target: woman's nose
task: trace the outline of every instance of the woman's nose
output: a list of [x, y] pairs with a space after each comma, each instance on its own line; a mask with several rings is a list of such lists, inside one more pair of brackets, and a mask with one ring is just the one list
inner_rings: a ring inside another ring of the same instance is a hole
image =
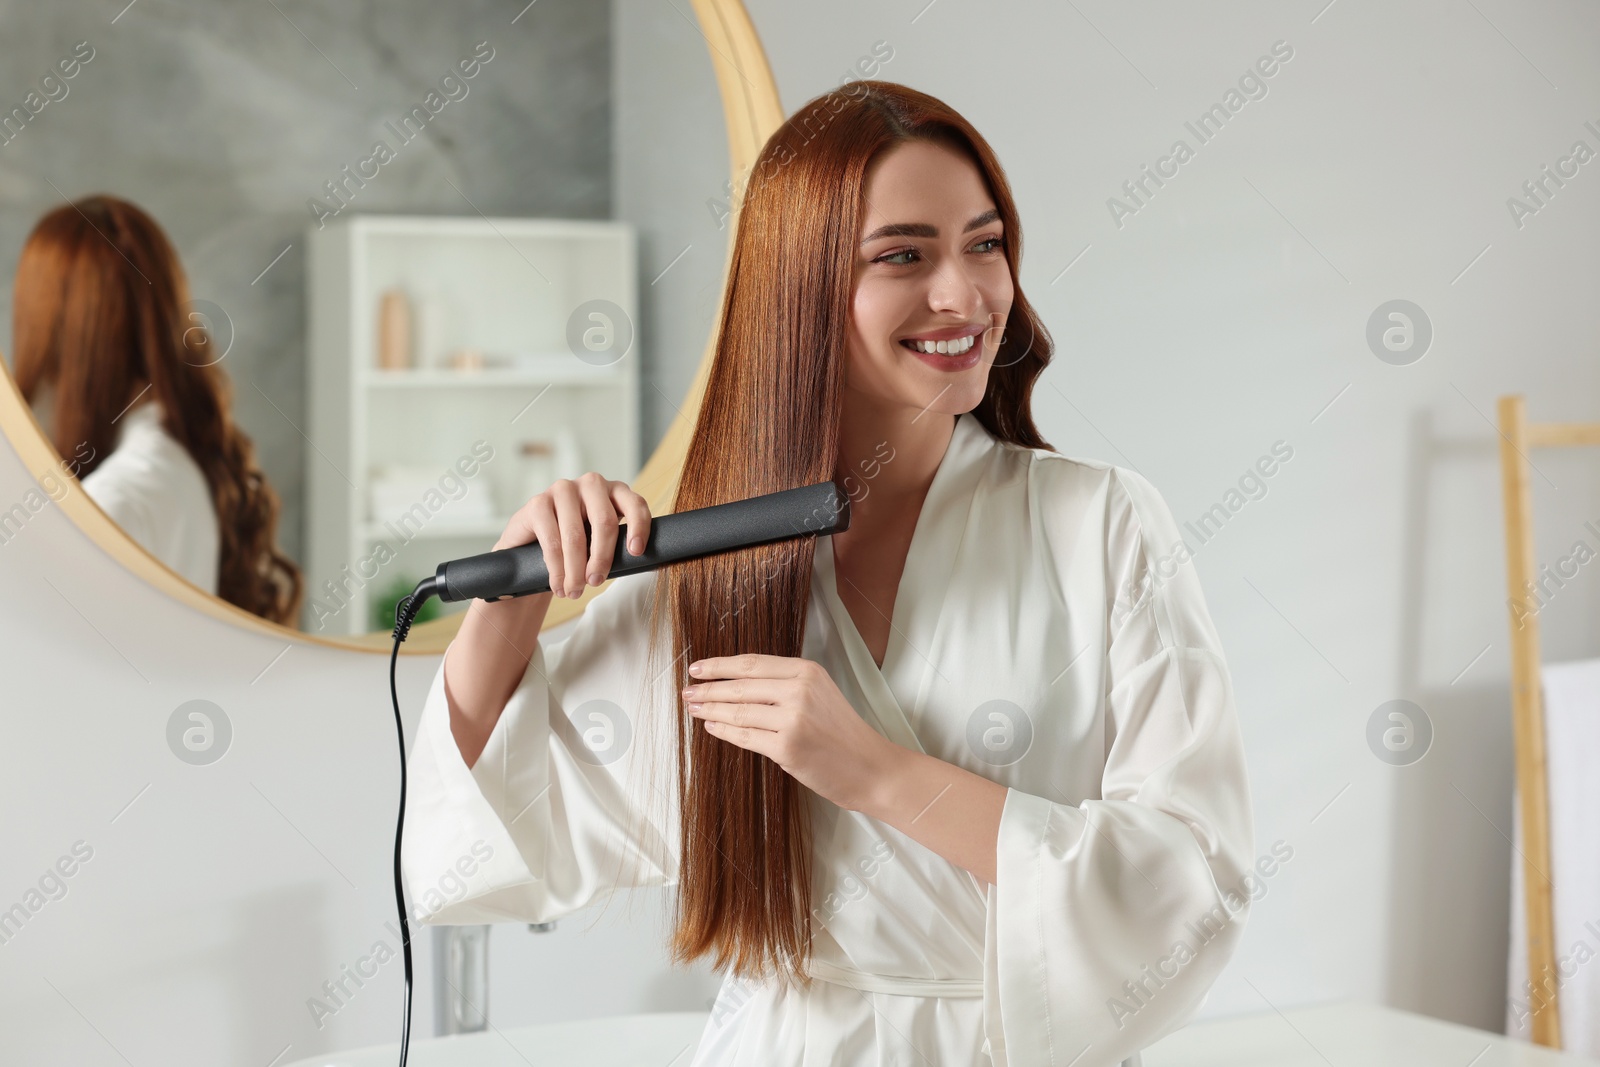
[[931, 276], [928, 298], [930, 309], [937, 311], [950, 310], [969, 318], [983, 302], [983, 292], [979, 282], [960, 261], [947, 261], [936, 267]]

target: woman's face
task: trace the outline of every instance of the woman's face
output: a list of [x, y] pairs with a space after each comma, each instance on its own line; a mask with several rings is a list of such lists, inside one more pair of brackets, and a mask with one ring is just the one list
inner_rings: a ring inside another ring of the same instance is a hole
[[979, 170], [967, 157], [941, 145], [913, 140], [891, 149], [878, 159], [867, 173], [863, 225], [856, 260], [848, 346], [847, 387], [885, 406], [958, 414], [974, 409], [982, 399], [1012, 301], [1013, 283], [1003, 249], [1004, 230]]

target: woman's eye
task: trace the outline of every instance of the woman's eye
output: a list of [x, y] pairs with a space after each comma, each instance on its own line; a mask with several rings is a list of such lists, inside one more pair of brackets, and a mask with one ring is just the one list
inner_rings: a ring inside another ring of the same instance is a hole
[[[914, 260], [901, 259], [900, 257], [921, 257], [917, 249], [905, 249], [878, 257], [874, 262], [885, 263], [893, 265], [910, 265]], [[982, 254], [988, 255], [999, 254], [1003, 249], [1003, 237], [993, 237], [980, 242], [972, 247]]]

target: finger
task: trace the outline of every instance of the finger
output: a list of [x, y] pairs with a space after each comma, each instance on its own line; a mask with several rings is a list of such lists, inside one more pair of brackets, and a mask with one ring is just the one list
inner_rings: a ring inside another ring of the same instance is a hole
[[574, 482], [562, 479], [553, 484], [549, 491], [554, 504], [559, 526], [560, 553], [562, 562], [558, 582], [556, 573], [552, 572], [552, 589], [559, 589], [562, 596], [576, 597], [583, 585], [581, 574], [587, 553], [587, 542], [583, 526], [581, 498]]
[[627, 551], [633, 555], [640, 555], [648, 541], [650, 526], [650, 514], [648, 501], [621, 481], [610, 484], [612, 499], [627, 525], [628, 535]]
[[770, 704], [722, 702], [707, 702], [690, 705], [690, 714], [701, 719], [720, 722], [731, 726], [745, 727], [774, 733], [783, 726], [783, 712]]
[[769, 705], [783, 703], [789, 695], [788, 680], [764, 678], [737, 678], [699, 682], [685, 689], [687, 700], [698, 702], [718, 702], [757, 703]]
[[578, 485], [590, 526], [590, 547], [585, 578], [589, 585], [599, 585], [609, 574], [613, 560], [618, 526], [616, 510], [611, 500], [606, 480], [597, 473], [591, 472], [580, 477]]
[[495, 551], [537, 542], [541, 547], [547, 567], [559, 568], [560, 555], [555, 515], [548, 495], [541, 493], [531, 499], [513, 514], [501, 536], [494, 546]]
[[798, 676], [800, 661], [792, 658], [748, 653], [739, 656], [707, 658], [690, 663], [688, 670], [693, 677], [704, 679], [731, 678], [788, 678]]
[[721, 722], [708, 720], [704, 725], [707, 733], [721, 740], [727, 741], [739, 747], [773, 758], [778, 738], [775, 732], [763, 730], [753, 730], [747, 727], [737, 727]]
[[[529, 502], [523, 510], [526, 524], [533, 534], [532, 540], [540, 545], [548, 568], [554, 573], [559, 570], [561, 559], [557, 518], [552, 501], [547, 494], [541, 494]], [[557, 586], [552, 584], [550, 589], [557, 590]], [[553, 549], [554, 563], [551, 559]]]
[[558, 566], [562, 560], [562, 531], [555, 521], [555, 505], [546, 493], [541, 493], [526, 504], [520, 513], [523, 522], [533, 536], [529, 540], [538, 542], [547, 562], [550, 557], [549, 545], [555, 545], [555, 562]]

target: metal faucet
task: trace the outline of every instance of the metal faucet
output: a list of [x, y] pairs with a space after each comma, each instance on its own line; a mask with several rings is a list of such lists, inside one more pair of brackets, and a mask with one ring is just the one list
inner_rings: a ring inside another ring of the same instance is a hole
[[[490, 925], [448, 926], [433, 926], [435, 1036], [480, 1032], [488, 1029], [488, 946]], [[527, 924], [530, 932], [541, 933], [554, 931], [556, 922]]]
[[438, 926], [433, 927], [435, 1036], [480, 1032], [488, 1027], [488, 941], [490, 925]]

